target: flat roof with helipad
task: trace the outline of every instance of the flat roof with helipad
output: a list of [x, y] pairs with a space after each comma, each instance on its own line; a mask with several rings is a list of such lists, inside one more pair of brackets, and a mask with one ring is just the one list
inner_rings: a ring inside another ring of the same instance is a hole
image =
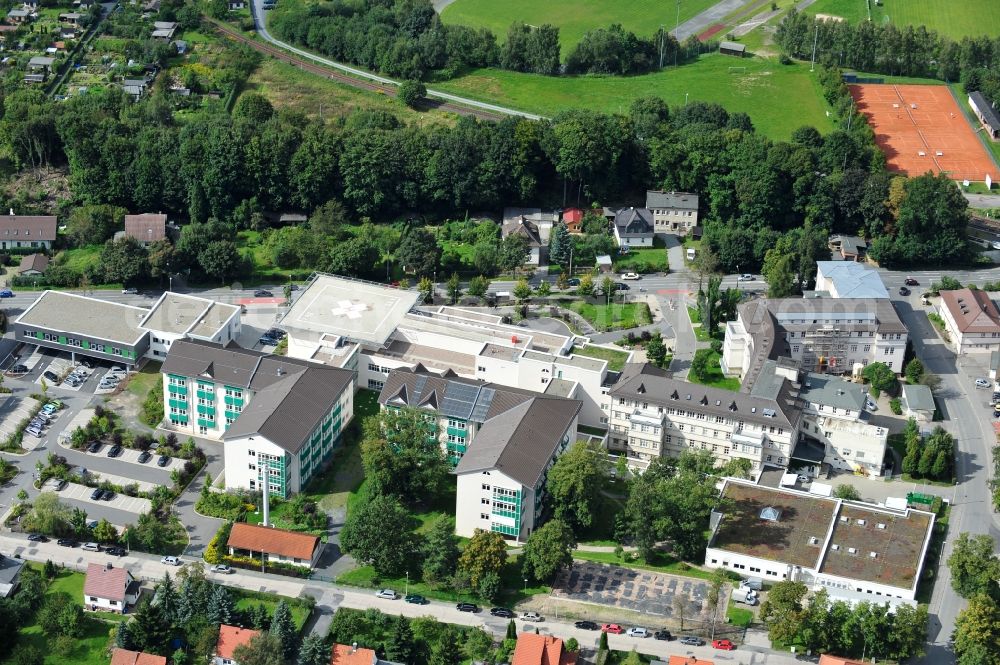
[[147, 333], [138, 326], [150, 311], [142, 308], [65, 292], [48, 290], [44, 292], [18, 318], [15, 323], [60, 332], [71, 333], [102, 340], [130, 345], [136, 345]]
[[280, 325], [293, 334], [297, 331], [316, 334], [335, 334], [357, 342], [365, 342], [383, 345], [406, 314], [417, 302], [419, 295], [418, 291], [397, 288], [365, 281], [318, 273], [281, 320]]

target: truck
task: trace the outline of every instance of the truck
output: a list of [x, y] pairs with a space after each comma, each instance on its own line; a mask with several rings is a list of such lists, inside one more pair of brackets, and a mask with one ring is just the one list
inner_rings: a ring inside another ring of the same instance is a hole
[[758, 602], [756, 594], [752, 589], [740, 588], [738, 589], [734, 589], [731, 597], [734, 602], [746, 604], [754, 607]]

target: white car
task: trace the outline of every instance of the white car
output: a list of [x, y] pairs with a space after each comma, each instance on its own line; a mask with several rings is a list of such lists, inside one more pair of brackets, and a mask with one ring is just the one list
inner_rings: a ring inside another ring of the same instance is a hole
[[810, 478], [806, 475], [802, 474], [798, 474], [796, 480], [800, 483], [804, 484], [810, 482]]
[[878, 409], [876, 402], [869, 396], [866, 400], [866, 408], [870, 411], [877, 411]]
[[224, 564], [219, 564], [212, 566], [211, 571], [216, 573], [223, 574], [230, 574], [234, 572], [232, 568], [228, 565]]
[[638, 273], [631, 272], [622, 274], [621, 278], [624, 280], [639, 280], [642, 278]]
[[990, 380], [983, 378], [978, 378], [974, 381], [977, 388], [986, 388], [990, 387]]
[[737, 280], [740, 281], [754, 281], [755, 277], [751, 274], [742, 274], [738, 276]]
[[524, 613], [521, 617], [523, 621], [540, 622], [545, 619], [538, 613], [533, 611], [529, 611]]
[[376, 597], [384, 599], [389, 599], [394, 600], [398, 597], [395, 591], [391, 589], [381, 589], [376, 592]]
[[169, 565], [173, 566], [177, 566], [181, 565], [181, 561], [178, 557], [172, 556], [166, 556], [160, 559], [161, 564]]
[[640, 627], [631, 627], [626, 631], [627, 636], [632, 637], [644, 638], [649, 637], [649, 632], [646, 628]]

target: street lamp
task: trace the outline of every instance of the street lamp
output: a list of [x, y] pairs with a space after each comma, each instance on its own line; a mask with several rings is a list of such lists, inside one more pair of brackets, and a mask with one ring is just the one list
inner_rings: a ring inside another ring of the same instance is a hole
[[525, 577], [523, 581], [524, 581], [524, 588], [523, 590], [526, 595], [526, 588], [528, 580], [529, 579]]
[[408, 582], [409, 574], [407, 569], [406, 574], [406, 581], [404, 589], [404, 596], [408, 595]]

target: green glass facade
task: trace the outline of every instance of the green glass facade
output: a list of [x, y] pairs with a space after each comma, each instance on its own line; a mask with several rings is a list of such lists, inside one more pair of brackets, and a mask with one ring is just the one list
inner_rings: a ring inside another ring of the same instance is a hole
[[508, 536], [519, 537], [521, 529], [522, 499], [521, 491], [513, 491], [500, 488], [494, 488], [491, 511], [493, 515], [510, 518], [514, 520], [513, 526], [492, 522], [491, 530]]

